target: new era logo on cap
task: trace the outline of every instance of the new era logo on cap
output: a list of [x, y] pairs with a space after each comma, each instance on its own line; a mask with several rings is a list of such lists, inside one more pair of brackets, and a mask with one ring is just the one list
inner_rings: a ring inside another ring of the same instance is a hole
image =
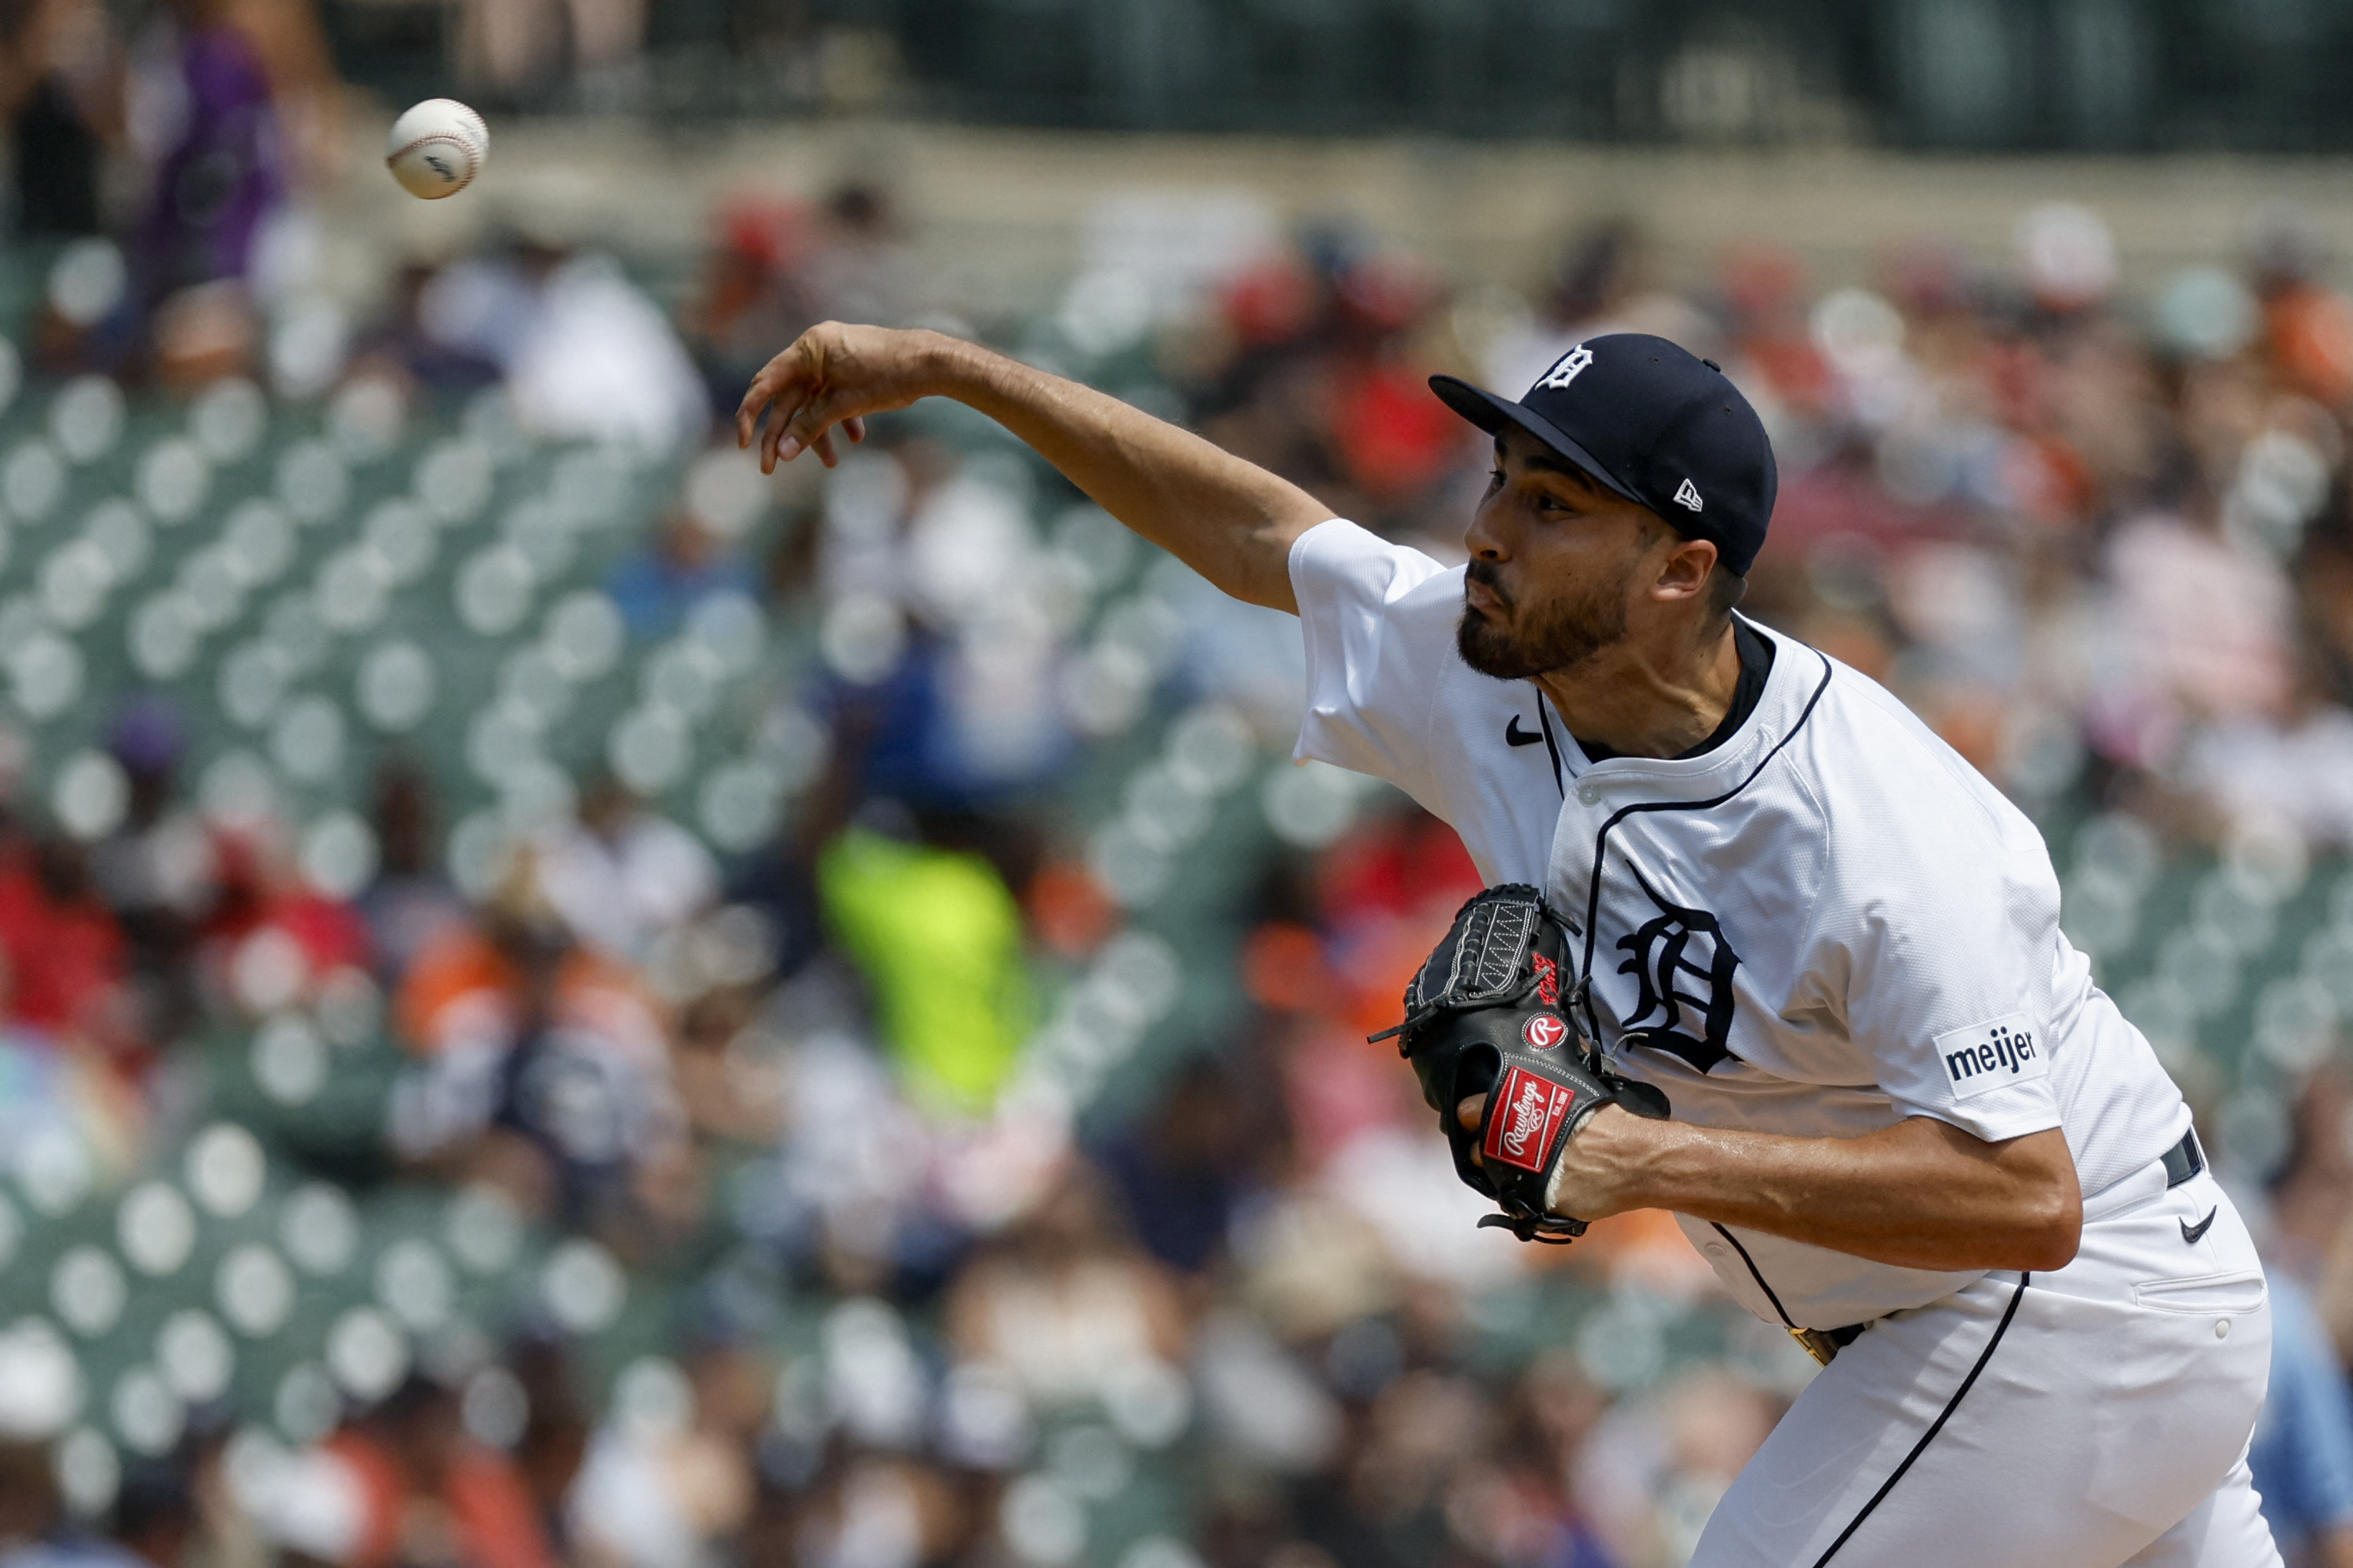
[[1689, 478], [1684, 478], [1673, 498], [1674, 501], [1694, 512], [1698, 512], [1704, 510], [1703, 500], [1696, 488]]

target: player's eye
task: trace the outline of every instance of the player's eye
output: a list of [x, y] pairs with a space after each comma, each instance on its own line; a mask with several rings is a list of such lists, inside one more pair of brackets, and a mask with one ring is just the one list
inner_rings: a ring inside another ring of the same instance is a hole
[[1491, 491], [1499, 488], [1504, 483], [1505, 476], [1502, 468], [1498, 466], [1491, 468], [1488, 477], [1488, 487]]

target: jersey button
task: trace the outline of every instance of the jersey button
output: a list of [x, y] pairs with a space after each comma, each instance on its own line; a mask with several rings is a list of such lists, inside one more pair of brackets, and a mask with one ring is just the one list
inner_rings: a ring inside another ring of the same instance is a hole
[[1577, 792], [1577, 798], [1583, 804], [1589, 805], [1595, 805], [1599, 797], [1598, 792], [1591, 785], [1581, 785]]
[[2231, 1324], [2229, 1319], [2221, 1319], [2216, 1321], [2214, 1328], [2215, 1337], [2219, 1340], [2227, 1338], [2231, 1329]]

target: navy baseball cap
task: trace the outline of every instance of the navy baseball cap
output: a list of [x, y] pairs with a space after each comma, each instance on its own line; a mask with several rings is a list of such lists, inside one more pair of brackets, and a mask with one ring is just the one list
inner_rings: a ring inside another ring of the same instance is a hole
[[1764, 542], [1778, 484], [1776, 464], [1761, 419], [1718, 366], [1662, 338], [1636, 332], [1592, 337], [1570, 349], [1516, 403], [1447, 374], [1430, 377], [1430, 389], [1451, 408], [1490, 434], [1516, 425], [1614, 492], [1651, 510], [1683, 537], [1715, 542], [1723, 565], [1745, 577]]

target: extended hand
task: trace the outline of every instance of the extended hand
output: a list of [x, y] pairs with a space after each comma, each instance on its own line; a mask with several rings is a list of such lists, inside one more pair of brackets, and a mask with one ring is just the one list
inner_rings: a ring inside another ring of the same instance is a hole
[[[852, 443], [865, 439], [863, 416], [906, 406], [930, 392], [929, 374], [941, 348], [950, 342], [934, 333], [826, 322], [809, 329], [757, 373], [739, 407], [735, 420], [739, 447], [749, 447], [758, 434], [763, 473], [810, 448], [828, 468], [839, 461], [831, 433], [837, 424]], [[759, 422], [773, 402], [774, 411], [762, 435]]]

